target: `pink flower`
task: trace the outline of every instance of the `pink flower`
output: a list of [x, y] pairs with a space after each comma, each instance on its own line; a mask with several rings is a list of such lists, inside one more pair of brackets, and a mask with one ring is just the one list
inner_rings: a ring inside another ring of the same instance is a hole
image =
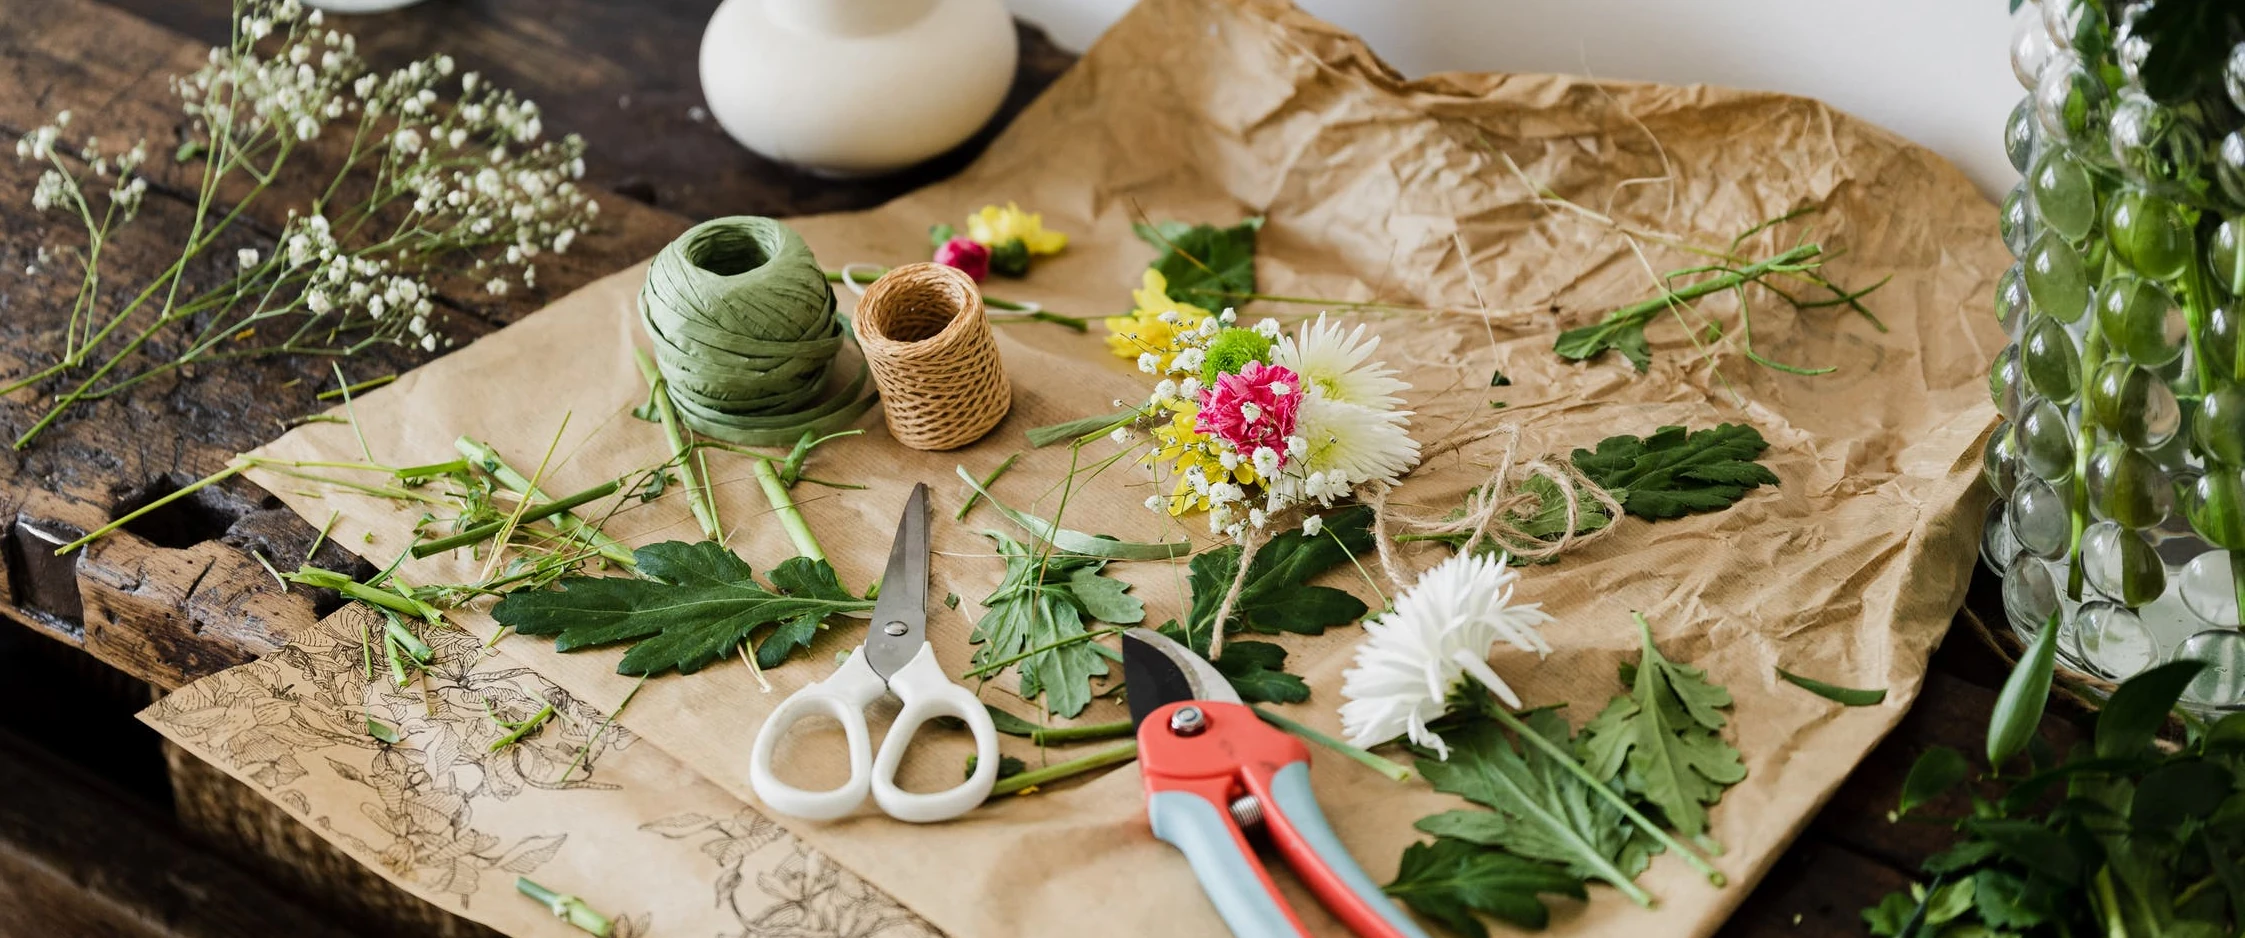
[[989, 275], [991, 256], [989, 247], [965, 237], [953, 237], [936, 248], [933, 259], [937, 263], [954, 267], [967, 273], [976, 282], [982, 282]]
[[1195, 431], [1224, 440], [1243, 457], [1249, 457], [1264, 446], [1278, 452], [1281, 466], [1285, 462], [1288, 438], [1294, 433], [1302, 395], [1301, 377], [1288, 368], [1249, 361], [1238, 374], [1220, 374], [1213, 385], [1202, 389], [1197, 396], [1200, 409], [1195, 421]]

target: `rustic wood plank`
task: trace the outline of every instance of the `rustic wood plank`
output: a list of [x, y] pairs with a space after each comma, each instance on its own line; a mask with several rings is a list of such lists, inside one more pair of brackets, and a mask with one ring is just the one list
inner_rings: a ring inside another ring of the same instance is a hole
[[1860, 911], [1894, 891], [1908, 887], [1909, 877], [1891, 866], [1811, 833], [1794, 845], [1717, 933], [1720, 938], [1835, 938], [1865, 934]]
[[498, 938], [498, 932], [448, 912], [389, 884], [368, 868], [349, 857], [262, 794], [168, 741], [163, 747], [174, 789], [178, 823], [194, 838], [275, 887], [301, 897], [330, 920], [353, 922], [356, 929], [367, 933], [432, 938]]
[[286, 935], [295, 938], [342, 938], [351, 933], [310, 913], [224, 861], [193, 848], [168, 832], [164, 821], [109, 790], [105, 784], [5, 732], [0, 734], [0, 812], [0, 935], [123, 938], [235, 938], [247, 935]]

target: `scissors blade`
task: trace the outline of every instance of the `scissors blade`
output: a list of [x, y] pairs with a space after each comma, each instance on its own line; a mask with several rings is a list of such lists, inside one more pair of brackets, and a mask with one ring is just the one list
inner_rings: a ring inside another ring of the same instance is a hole
[[926, 483], [917, 484], [910, 495], [892, 545], [891, 555], [883, 577], [864, 648], [868, 664], [885, 680], [911, 661], [925, 642], [926, 611], [925, 604], [929, 586], [930, 522]]
[[1147, 715], [1167, 704], [1185, 700], [1200, 700], [1237, 703], [1243, 702], [1227, 679], [1199, 654], [1163, 635], [1145, 628], [1134, 628], [1124, 633], [1122, 643], [1124, 672], [1133, 723], [1141, 722]]

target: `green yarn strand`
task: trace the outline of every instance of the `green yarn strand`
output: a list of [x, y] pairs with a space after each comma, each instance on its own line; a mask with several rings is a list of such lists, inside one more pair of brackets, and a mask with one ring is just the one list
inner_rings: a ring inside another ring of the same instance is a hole
[[696, 224], [658, 254], [651, 263], [639, 298], [643, 325], [654, 342], [656, 360], [682, 421], [695, 432], [743, 446], [790, 446], [806, 432], [827, 433], [847, 427], [877, 402], [866, 390], [869, 372], [863, 367], [839, 394], [825, 395], [830, 367], [849, 335], [824, 272], [801, 237], [777, 219], [736, 215]]

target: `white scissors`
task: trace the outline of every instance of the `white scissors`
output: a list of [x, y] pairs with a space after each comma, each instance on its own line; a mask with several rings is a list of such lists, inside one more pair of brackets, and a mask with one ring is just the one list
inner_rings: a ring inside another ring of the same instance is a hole
[[[910, 822], [934, 822], [959, 816], [986, 800], [994, 785], [999, 762], [996, 730], [984, 706], [972, 692], [950, 680], [939, 666], [925, 636], [930, 547], [927, 487], [923, 482], [912, 491], [895, 539], [865, 640], [828, 679], [802, 688], [783, 701], [762, 726], [754, 743], [750, 772], [753, 790], [772, 809], [796, 817], [825, 821], [842, 817], [861, 805], [869, 789], [880, 808], [894, 818]], [[938, 793], [911, 793], [896, 786], [894, 778], [912, 737], [927, 720], [940, 716], [957, 717], [969, 725], [978, 754], [973, 774], [963, 784]], [[827, 715], [844, 726], [851, 773], [844, 785], [828, 791], [805, 791], [779, 780], [772, 771], [774, 748], [796, 722], [813, 715]], [[874, 758], [864, 708], [891, 692], [904, 704]]]

